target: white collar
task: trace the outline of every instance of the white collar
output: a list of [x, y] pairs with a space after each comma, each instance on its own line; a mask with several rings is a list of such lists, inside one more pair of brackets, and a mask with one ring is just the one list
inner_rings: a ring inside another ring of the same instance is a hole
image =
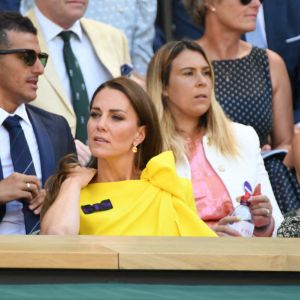
[[22, 118], [22, 120], [26, 122], [30, 127], [31, 125], [31, 124], [27, 113], [25, 104], [21, 104], [15, 111], [14, 113], [9, 113], [0, 107], [0, 125], [2, 125], [4, 121], [8, 116], [12, 116], [17, 115]]
[[[47, 43], [56, 38], [59, 33], [63, 31], [65, 31], [66, 30], [53, 22], [45, 16], [42, 13], [38, 8], [36, 5], [34, 8], [36, 16], [37, 19], [43, 32], [45, 39]], [[82, 38], [83, 32], [79, 20], [78, 20], [67, 30], [74, 32], [79, 39], [80, 41]]]

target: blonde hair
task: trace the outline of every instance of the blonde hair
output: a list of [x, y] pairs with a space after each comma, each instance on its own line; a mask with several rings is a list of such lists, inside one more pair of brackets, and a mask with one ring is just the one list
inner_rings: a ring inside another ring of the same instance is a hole
[[[167, 98], [163, 96], [163, 91], [168, 85], [173, 61], [180, 53], [186, 49], [200, 53], [209, 65], [211, 70], [213, 85], [214, 81], [213, 70], [204, 51], [198, 43], [186, 40], [182, 41], [169, 42], [157, 51], [150, 61], [147, 73], [147, 83], [146, 81], [147, 90], [157, 110], [163, 138], [163, 150], [172, 150], [178, 160], [182, 155], [182, 153], [186, 153], [184, 139], [176, 128], [175, 121], [170, 111]], [[220, 105], [217, 101], [213, 89], [211, 99], [211, 104], [207, 112], [199, 118], [199, 129], [204, 127], [210, 145], [214, 146], [218, 151], [224, 155], [234, 157], [238, 156], [238, 149], [235, 137], [231, 128], [231, 121], [225, 115]]]

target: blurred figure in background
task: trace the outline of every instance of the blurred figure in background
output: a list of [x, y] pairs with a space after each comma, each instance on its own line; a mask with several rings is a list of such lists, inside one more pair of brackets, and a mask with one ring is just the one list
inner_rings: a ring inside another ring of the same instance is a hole
[[[154, 24], [157, 11], [157, 0], [90, 0], [86, 11], [84, 15], [87, 18], [102, 22], [118, 28], [123, 31], [127, 38], [133, 67], [139, 74], [145, 75], [147, 68], [147, 66], [153, 54], [153, 44], [155, 32]], [[21, 9], [22, 13], [26, 13], [27, 10], [33, 6], [34, 0], [21, 0]]]

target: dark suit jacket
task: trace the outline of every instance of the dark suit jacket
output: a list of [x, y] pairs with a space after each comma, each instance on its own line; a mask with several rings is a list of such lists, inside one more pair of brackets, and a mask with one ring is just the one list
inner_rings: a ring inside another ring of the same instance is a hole
[[4, 10], [8, 11], [12, 11], [19, 12], [20, 6], [20, 0], [1, 0], [0, 5], [0, 11]]
[[263, 3], [268, 48], [280, 54], [287, 66], [292, 86], [293, 94], [295, 122], [300, 122], [300, 90], [299, 86], [300, 82], [300, 38], [296, 41], [287, 42], [288, 39], [299, 36], [300, 34], [300, 0], [264, 0]]
[[[38, 146], [41, 164], [42, 184], [44, 187], [45, 182], [49, 176], [55, 172], [59, 160], [65, 155], [69, 153], [76, 153], [76, 150], [69, 126], [66, 120], [61, 116], [50, 113], [30, 105], [26, 105], [28, 115], [33, 127]], [[5, 214], [5, 205], [0, 205], [0, 222]], [[0, 180], [3, 179], [2, 167], [0, 167]]]

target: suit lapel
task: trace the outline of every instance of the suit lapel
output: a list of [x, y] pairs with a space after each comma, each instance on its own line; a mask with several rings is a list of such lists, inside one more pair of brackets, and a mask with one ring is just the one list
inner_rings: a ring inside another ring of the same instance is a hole
[[47, 178], [52, 175], [55, 170], [56, 165], [55, 162], [55, 158], [53, 146], [52, 144], [46, 128], [40, 119], [38, 115], [27, 106], [27, 111], [30, 121], [31, 121], [36, 138], [38, 146], [41, 164], [42, 178], [42, 184], [44, 185]]
[[216, 148], [209, 145], [207, 136], [203, 136], [203, 145], [206, 158], [223, 183], [229, 194], [232, 201], [234, 208], [239, 204], [236, 200], [237, 196], [240, 196], [244, 194], [243, 186], [239, 183], [249, 180], [246, 176], [245, 172], [240, 168], [243, 164], [239, 158], [235, 159], [226, 158], [225, 156], [218, 152]]
[[111, 48], [113, 47], [111, 40], [109, 38], [110, 32], [106, 30], [96, 30], [91, 22], [87, 22], [83, 17], [80, 21], [82, 27], [85, 32], [90, 40], [98, 57], [102, 64], [103, 64], [113, 77], [117, 77], [121, 75], [119, 62], [116, 59], [115, 53], [116, 49]]
[[[57, 94], [70, 112], [74, 114], [73, 109], [67, 97], [67, 95], [61, 82], [51, 57], [51, 55], [49, 55], [45, 73], [41, 77], [45, 76], [44, 77], [49, 83], [56, 92]], [[38, 38], [41, 50], [46, 52], [49, 53], [49, 50], [45, 39], [41, 28], [40, 27], [35, 15], [34, 11], [33, 9], [28, 12], [28, 16], [31, 20], [38, 31]]]
[[3, 178], [3, 172], [2, 168], [1, 159], [0, 160], [0, 180], [4, 179]]
[[[6, 210], [6, 206], [5, 204], [1, 205], [0, 203], [0, 222], [1, 222], [5, 214]], [[3, 180], [3, 174], [1, 160], [0, 161], [0, 181]]]
[[[282, 43], [281, 37], [286, 37], [287, 33], [286, 6], [284, 2], [287, 0], [273, 0], [271, 1], [264, 1], [263, 4], [265, 24], [266, 35], [269, 48], [273, 49], [277, 49], [278, 47], [277, 43]], [[274, 17], [276, 18], [276, 22], [274, 22]], [[280, 37], [280, 39], [277, 38]]]

